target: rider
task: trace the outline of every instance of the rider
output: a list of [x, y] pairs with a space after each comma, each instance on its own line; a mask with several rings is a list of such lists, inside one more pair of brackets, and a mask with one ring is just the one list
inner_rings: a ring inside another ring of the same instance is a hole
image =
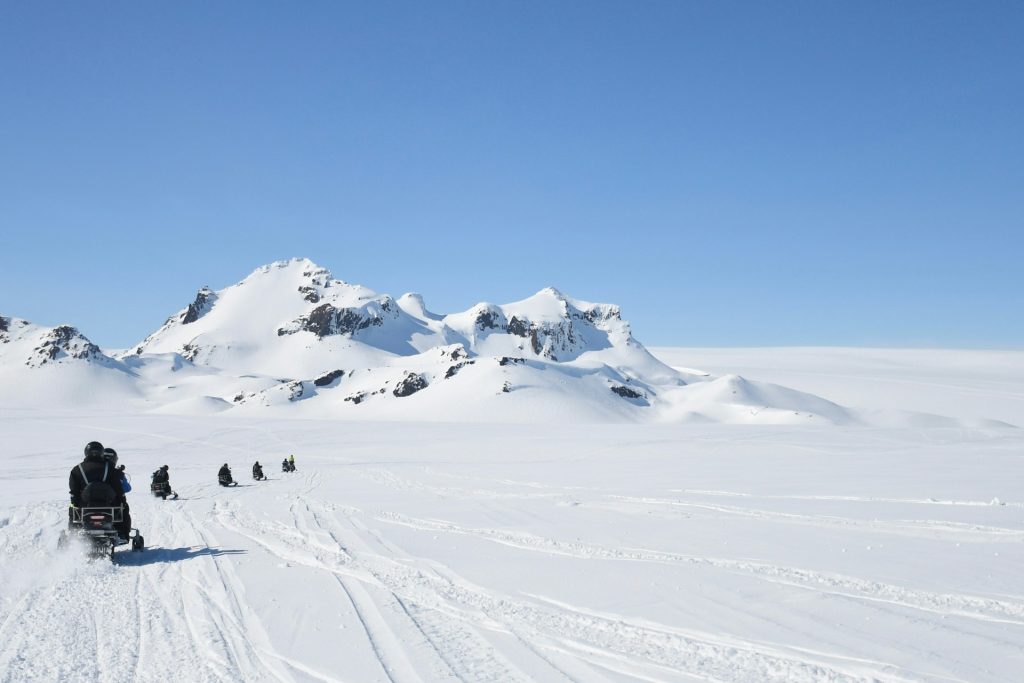
[[256, 461], [253, 466], [252, 470], [253, 478], [258, 480], [264, 478], [262, 467], [258, 461]]
[[220, 484], [224, 486], [229, 485], [232, 481], [231, 470], [226, 462], [220, 469], [218, 473], [218, 479]]
[[[113, 492], [114, 498], [110, 505], [114, 507], [124, 504], [124, 492], [121, 486], [121, 474], [104, 457], [104, 448], [101, 443], [93, 441], [84, 446], [84, 460], [72, 469], [69, 476], [69, 490], [71, 501], [71, 509], [69, 509], [69, 528], [74, 517], [74, 509], [82, 507], [84, 502], [82, 498], [83, 491], [88, 485], [101, 482], [107, 484]], [[118, 533], [122, 536], [122, 529], [118, 529]]]
[[295, 457], [292, 453], [288, 458], [289, 468], [290, 471], [295, 471]]
[[[110, 448], [104, 448], [103, 458], [111, 466], [115, 468], [115, 472], [124, 495], [131, 491], [131, 486], [125, 471], [125, 465], [118, 465], [118, 455], [114, 449]], [[131, 528], [131, 524], [130, 509], [125, 496], [122, 503], [123, 508], [122, 523], [118, 525], [118, 533], [122, 538], [127, 539]]]

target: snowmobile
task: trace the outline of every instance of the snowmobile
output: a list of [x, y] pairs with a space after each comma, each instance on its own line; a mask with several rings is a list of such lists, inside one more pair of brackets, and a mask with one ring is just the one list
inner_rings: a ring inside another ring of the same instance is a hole
[[295, 472], [296, 470], [295, 465], [287, 459], [282, 462], [282, 472]]
[[165, 482], [153, 482], [151, 485], [151, 492], [155, 497], [159, 497], [165, 500], [169, 498], [174, 499], [178, 498], [178, 494], [171, 490], [169, 483]]
[[268, 478], [264, 474], [261, 466], [255, 465], [253, 468], [253, 479], [258, 481], [262, 480], [266, 480]]
[[226, 487], [231, 486], [238, 486], [237, 482], [235, 482], [230, 474], [218, 474], [218, 483], [222, 486]]
[[123, 521], [124, 507], [120, 504], [115, 504], [116, 495], [111, 487], [103, 482], [94, 482], [86, 486], [82, 493], [83, 507], [72, 507], [69, 529], [63, 533], [58, 541], [58, 547], [66, 546], [74, 534], [88, 542], [88, 554], [92, 559], [107, 556], [113, 561], [116, 547], [130, 543], [132, 552], [140, 552], [144, 550], [144, 539], [138, 529], [132, 528], [128, 539], [121, 539], [115, 526]]

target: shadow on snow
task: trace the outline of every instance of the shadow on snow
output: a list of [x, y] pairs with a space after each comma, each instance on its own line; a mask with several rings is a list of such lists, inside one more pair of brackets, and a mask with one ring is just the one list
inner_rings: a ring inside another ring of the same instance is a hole
[[115, 554], [115, 562], [120, 565], [131, 566], [139, 566], [160, 563], [181, 561], [199, 557], [215, 557], [227, 555], [237, 555], [246, 553], [248, 551], [237, 549], [228, 549], [194, 546], [191, 547], [171, 548], [149, 548], [141, 552], [123, 552]]

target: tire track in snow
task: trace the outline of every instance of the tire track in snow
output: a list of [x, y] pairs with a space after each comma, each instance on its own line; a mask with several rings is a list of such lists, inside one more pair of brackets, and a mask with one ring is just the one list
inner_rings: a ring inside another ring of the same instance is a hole
[[664, 564], [681, 563], [714, 567], [755, 576], [768, 581], [852, 598], [888, 603], [944, 615], [1024, 626], [1024, 603], [963, 594], [948, 594], [925, 591], [837, 574], [756, 562], [696, 556], [633, 548], [614, 548], [577, 541], [561, 541], [527, 533], [492, 529], [463, 527], [446, 521], [418, 519], [386, 512], [375, 516], [379, 521], [402, 525], [424, 531], [443, 532], [472, 536], [516, 548], [585, 559], [650, 562]]
[[[544, 638], [567, 639], [582, 646], [594, 647], [633, 661], [641, 669], [651, 664], [673, 670], [722, 681], [860, 681], [873, 676], [889, 680], [905, 680], [914, 676], [895, 667], [871, 667], [847, 663], [829, 664], [778, 650], [776, 646], [687, 631], [657, 624], [631, 622], [626, 618], [598, 616], [496, 594], [457, 578], [443, 576], [375, 553], [353, 553], [347, 576], [356, 568], [368, 572], [374, 582], [383, 584], [406, 603], [434, 612], [447, 614], [465, 621], [507, 631], [514, 628], [525, 634], [542, 634]], [[274, 531], [241, 515], [220, 522], [247, 536], [242, 527], [248, 526], [250, 537], [285, 559], [330, 571], [339, 570], [296, 547], [277, 547], [260, 538]], [[477, 671], [472, 680], [510, 680], [496, 677], [484, 678]]]
[[[450, 672], [449, 678], [469, 683], [479, 681], [512, 682], [529, 680], [518, 668], [503, 658], [491, 644], [479, 635], [476, 629], [479, 618], [467, 618], [462, 612], [436, 600], [422, 601], [420, 593], [396, 589], [395, 583], [384, 569], [394, 563], [384, 559], [383, 566], [362, 560], [363, 553], [353, 553], [349, 543], [347, 552], [336, 549], [327, 549], [318, 543], [319, 553], [308, 550], [308, 538], [296, 533], [295, 527], [282, 529], [280, 524], [265, 524], [237, 511], [218, 508], [218, 522], [227, 529], [246, 537], [282, 559], [364, 582], [369, 586], [381, 589], [392, 596], [397, 606], [407, 617], [412, 627], [422, 635], [424, 642], [431, 647]], [[403, 566], [404, 572], [412, 572], [403, 583], [416, 582], [418, 577], [426, 576], [422, 571]], [[269, 537], [276, 537], [278, 543], [270, 543]]]
[[[407, 681], [422, 683], [422, 680], [406, 658], [395, 635], [381, 615], [375, 604], [359, 583], [350, 584], [337, 574], [333, 574], [334, 579], [350, 605], [360, 624], [382, 671], [391, 683], [403, 683]], [[310, 527], [303, 516], [296, 511], [296, 501], [289, 507], [295, 521], [295, 528], [307, 539], [317, 546], [333, 552], [338, 552], [351, 559], [346, 548], [338, 542], [333, 533], [323, 527], [320, 520], [307, 503], [303, 504], [306, 512], [312, 519], [315, 528]], [[317, 533], [327, 534], [335, 545], [334, 549], [314, 541]]]
[[710, 490], [682, 489], [670, 489], [669, 493], [677, 493], [721, 497], [750, 498], [761, 499], [784, 500], [831, 501], [840, 502], [909, 504], [943, 506], [990, 507], [1024, 507], [1024, 503], [1018, 502], [940, 499], [928, 498], [921, 499], [905, 498], [865, 497], [842, 495], [800, 495], [756, 494], [745, 492]]
[[[895, 521], [865, 520], [823, 515], [807, 515], [670, 499], [624, 496], [611, 496], [611, 498], [622, 502], [649, 506], [678, 507], [703, 510], [767, 521], [798, 524], [817, 527], [837, 527], [847, 529], [862, 529], [875, 532], [926, 538], [948, 539], [969, 542], [988, 542], [997, 541], [1018, 542], [1024, 539], [1024, 530], [936, 520], [899, 520]], [[601, 503], [589, 503], [593, 506]]]

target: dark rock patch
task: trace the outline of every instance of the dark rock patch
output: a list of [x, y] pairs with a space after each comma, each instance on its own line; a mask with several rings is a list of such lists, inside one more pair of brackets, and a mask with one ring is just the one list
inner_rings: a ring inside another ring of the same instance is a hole
[[407, 373], [405, 377], [400, 381], [392, 392], [395, 397], [407, 397], [427, 387], [428, 383], [422, 375], [414, 373]]
[[190, 342], [183, 345], [180, 355], [187, 360], [191, 361], [195, 361], [201, 349], [198, 345]]
[[290, 392], [288, 398], [290, 402], [298, 401], [304, 397], [305, 393], [305, 387], [302, 381], [292, 381], [287, 387]]
[[316, 288], [311, 286], [299, 286], [298, 290], [303, 296], [304, 300], [313, 303], [318, 303], [321, 298]]
[[476, 360], [467, 360], [455, 364], [449, 367], [445, 374], [444, 378], [449, 379], [454, 376], [465, 366], [474, 364]]
[[199, 290], [195, 299], [189, 306], [181, 318], [182, 324], [189, 324], [196, 321], [211, 309], [217, 297], [215, 293], [206, 286]]
[[313, 384], [317, 387], [323, 387], [331, 384], [344, 375], [344, 371], [339, 369], [327, 373], [315, 379]]
[[[330, 304], [322, 304], [308, 314], [296, 320], [297, 329], [280, 328], [277, 332], [278, 336], [289, 334], [302, 330], [312, 332], [320, 339], [332, 335], [351, 335], [360, 330], [373, 326], [379, 326], [383, 324], [383, 318], [370, 312], [364, 313], [361, 309], [345, 308], [337, 308]], [[381, 310], [390, 310], [382, 303]]]
[[366, 392], [356, 392], [358, 393], [348, 396], [343, 400], [347, 402], [351, 402], [356, 405], [362, 402], [366, 397]]
[[526, 359], [519, 357], [513, 357], [503, 356], [498, 359], [499, 366], [506, 366], [512, 364], [524, 364]]
[[611, 391], [621, 397], [631, 399], [640, 399], [645, 398], [644, 394], [628, 387], [620, 385], [611, 387]]
[[513, 315], [507, 326], [508, 333], [526, 338], [530, 333], [531, 324], [526, 320], [522, 320]]

